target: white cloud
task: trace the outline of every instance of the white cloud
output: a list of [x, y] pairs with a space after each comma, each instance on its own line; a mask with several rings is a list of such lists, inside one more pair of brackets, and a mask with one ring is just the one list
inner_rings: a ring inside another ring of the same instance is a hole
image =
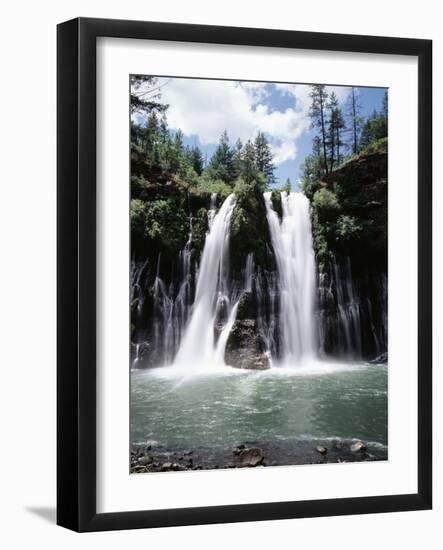
[[272, 146], [272, 150], [274, 157], [274, 161], [277, 165], [281, 164], [286, 161], [295, 159], [297, 151], [296, 147], [295, 142], [283, 142], [278, 146]]
[[[297, 157], [297, 140], [310, 126], [309, 113], [310, 101], [310, 86], [300, 84], [272, 84], [256, 82], [244, 82], [197, 79], [172, 78], [160, 79], [162, 100], [170, 105], [167, 113], [169, 125], [175, 129], [181, 128], [186, 136], [197, 135], [202, 145], [216, 144], [225, 128], [233, 143], [238, 137], [244, 142], [255, 137], [258, 131], [264, 132], [270, 140], [274, 154], [274, 160], [277, 165]], [[292, 105], [283, 110], [272, 109], [269, 98], [275, 90], [294, 101]], [[346, 87], [328, 86], [328, 92], [335, 92], [342, 104], [351, 90]]]
[[[275, 86], [285, 95], [294, 97], [298, 109], [300, 109], [308, 113], [311, 101], [311, 99], [309, 95], [311, 90], [309, 85], [297, 84], [276, 84]], [[328, 94], [335, 93], [340, 103], [343, 105], [350, 93], [351, 88], [346, 86], [326, 86], [326, 90]]]
[[276, 153], [275, 163], [277, 164], [296, 157], [296, 140], [309, 126], [305, 109], [300, 109], [296, 101], [293, 106], [282, 111], [274, 110], [269, 106], [268, 99], [272, 91], [272, 85], [264, 83], [181, 79], [169, 79], [162, 89], [162, 100], [169, 104], [168, 121], [171, 128], [180, 128], [188, 136], [197, 135], [202, 145], [217, 143], [222, 132], [226, 129], [232, 141], [239, 138], [244, 142], [255, 137], [258, 131], [266, 133]]

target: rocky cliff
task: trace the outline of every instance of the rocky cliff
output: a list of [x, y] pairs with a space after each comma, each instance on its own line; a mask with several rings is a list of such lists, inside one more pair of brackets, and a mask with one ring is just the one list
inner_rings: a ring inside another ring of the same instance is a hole
[[372, 359], [387, 352], [387, 235], [388, 226], [387, 211], [388, 206], [387, 167], [387, 140], [383, 139], [324, 178], [312, 192], [313, 231], [319, 274], [319, 314], [322, 350], [327, 354]]

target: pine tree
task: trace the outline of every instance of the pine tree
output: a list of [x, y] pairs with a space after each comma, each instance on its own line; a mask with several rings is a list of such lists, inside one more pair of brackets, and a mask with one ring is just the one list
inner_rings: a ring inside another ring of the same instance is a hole
[[184, 147], [183, 144], [183, 139], [184, 135], [181, 129], [178, 129], [175, 134], [174, 142], [175, 148], [176, 146], [177, 151], [182, 152]]
[[196, 144], [190, 151], [190, 161], [191, 165], [195, 172], [199, 175], [201, 175], [203, 170], [203, 157], [202, 153], [200, 149]]
[[139, 113], [143, 115], [149, 115], [152, 111], [163, 112], [168, 108], [168, 105], [161, 104], [159, 100], [161, 96], [160, 90], [161, 88], [156, 77], [141, 75], [131, 75], [130, 80], [130, 108], [131, 114]]
[[388, 92], [389, 91], [385, 90], [382, 102], [382, 110], [381, 112], [384, 117], [386, 120], [387, 122], [388, 116]]
[[169, 137], [168, 122], [167, 124], [166, 112], [163, 112], [161, 117], [160, 120], [159, 127], [160, 137], [162, 142], [165, 143], [168, 141]]
[[275, 181], [274, 172], [275, 169], [273, 161], [273, 156], [271, 148], [269, 143], [264, 133], [259, 131], [254, 142], [255, 156], [255, 161], [257, 170], [261, 172], [265, 177], [268, 183], [272, 183]]
[[312, 145], [312, 154], [306, 156], [302, 167], [301, 188], [306, 195], [312, 200], [313, 193], [318, 183], [325, 173], [324, 168], [322, 148], [322, 143], [319, 136], [315, 136]]
[[326, 108], [328, 97], [325, 85], [312, 85], [310, 94], [311, 100], [310, 114], [311, 120], [311, 126], [314, 128], [318, 128], [320, 132], [320, 137], [322, 145], [323, 163], [324, 170], [327, 175], [329, 171], [328, 166], [327, 146], [326, 129]]
[[283, 188], [284, 191], [289, 194], [291, 191], [292, 186], [290, 178], [288, 177], [286, 180], [285, 184]]
[[152, 168], [156, 166], [159, 161], [158, 140], [159, 136], [158, 127], [158, 119], [157, 115], [155, 111], [151, 111], [148, 116], [145, 128], [143, 132], [143, 146], [146, 157], [146, 161], [148, 165]]
[[243, 163], [242, 176], [246, 183], [250, 183], [256, 179], [257, 169], [256, 165], [255, 148], [253, 143], [249, 139], [244, 147], [243, 156]]
[[351, 89], [351, 93], [348, 100], [348, 110], [347, 114], [350, 119], [352, 133], [351, 148], [353, 154], [357, 154], [359, 151], [359, 147], [360, 135], [362, 124], [362, 117], [360, 116], [361, 108], [358, 98], [356, 89], [353, 86]]
[[372, 114], [365, 122], [362, 129], [360, 143], [360, 150], [365, 148], [372, 143], [387, 136], [387, 120], [382, 112], [377, 112], [375, 109]]
[[227, 131], [225, 130], [221, 137], [218, 145], [213, 155], [209, 164], [210, 169], [215, 178], [224, 181], [225, 183], [232, 184], [235, 178], [234, 161], [234, 152], [230, 146]]
[[243, 145], [240, 139], [238, 139], [234, 147], [233, 163], [234, 167], [235, 179], [236, 179], [240, 176], [242, 172], [243, 160]]
[[338, 99], [335, 93], [332, 91], [328, 105], [329, 117], [327, 127], [327, 144], [329, 151], [330, 170], [334, 170], [334, 166], [338, 166], [342, 160], [340, 152], [340, 148], [343, 144], [341, 136], [343, 130], [345, 126], [344, 119], [340, 108]]

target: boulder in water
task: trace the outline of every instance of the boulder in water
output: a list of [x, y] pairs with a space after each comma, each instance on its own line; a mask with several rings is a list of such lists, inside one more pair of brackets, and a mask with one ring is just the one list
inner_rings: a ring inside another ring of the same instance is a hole
[[327, 454], [327, 448], [323, 446], [317, 446], [316, 449], [317, 452], [323, 455]]
[[153, 460], [152, 456], [148, 455], [146, 455], [139, 458], [138, 463], [141, 465], [145, 466], [150, 464], [154, 461]]
[[238, 319], [234, 324], [228, 338], [225, 354], [225, 360], [226, 364], [236, 368], [263, 370], [270, 368], [269, 358], [265, 352], [264, 346], [254, 319]]
[[240, 465], [246, 467], [254, 467], [259, 465], [263, 462], [264, 458], [264, 453], [262, 449], [257, 447], [250, 448], [246, 448], [240, 451], [239, 457], [240, 461]]
[[353, 443], [350, 447], [351, 452], [363, 452], [367, 450], [367, 448], [366, 444], [361, 441], [356, 441], [358, 442]]
[[387, 364], [388, 360], [388, 353], [386, 352], [381, 354], [374, 359], [370, 361], [370, 363], [375, 364]]
[[248, 291], [243, 293], [239, 301], [236, 318], [238, 320], [251, 319], [255, 319], [256, 313], [256, 305], [254, 297], [252, 291]]

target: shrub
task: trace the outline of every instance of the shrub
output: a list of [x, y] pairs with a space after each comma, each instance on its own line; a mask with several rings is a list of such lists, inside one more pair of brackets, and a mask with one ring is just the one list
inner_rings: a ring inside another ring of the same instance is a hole
[[131, 230], [133, 236], [139, 237], [144, 237], [145, 215], [145, 209], [144, 211], [145, 204], [142, 200], [138, 199], [132, 199], [130, 205], [130, 210]]
[[345, 215], [341, 215], [337, 220], [335, 231], [336, 233], [337, 240], [346, 241], [357, 238], [361, 234], [362, 228], [357, 219], [353, 216]]
[[337, 214], [340, 209], [340, 205], [336, 195], [331, 191], [325, 188], [322, 188], [314, 193], [313, 200], [313, 207], [317, 212], [319, 217], [319, 221], [329, 220], [335, 218]]
[[206, 174], [197, 178], [196, 185], [198, 189], [204, 192], [211, 193], [216, 193], [223, 198], [225, 198], [232, 193], [232, 188], [227, 184], [221, 180], [213, 180], [207, 177]]

